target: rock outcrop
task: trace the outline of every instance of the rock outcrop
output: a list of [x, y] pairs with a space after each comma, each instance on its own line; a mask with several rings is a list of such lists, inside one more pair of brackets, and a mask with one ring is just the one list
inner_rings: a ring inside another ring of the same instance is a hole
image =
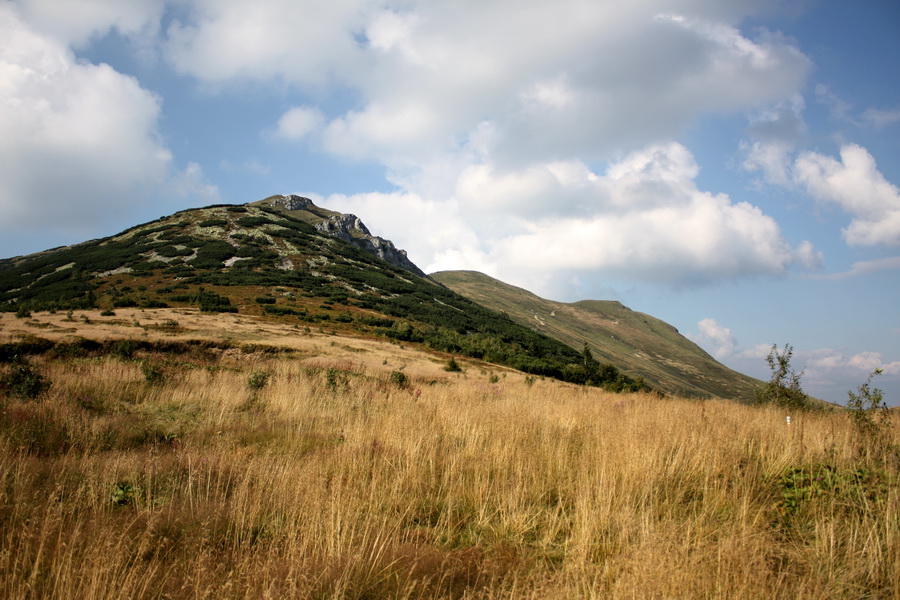
[[420, 277], [428, 276], [409, 259], [405, 250], [396, 248], [393, 242], [372, 234], [358, 216], [351, 214], [336, 213], [316, 206], [310, 198], [294, 195], [282, 195], [269, 198], [264, 201], [274, 208], [290, 212], [304, 211], [318, 218], [313, 225], [320, 231], [373, 254], [393, 265], [409, 271]]

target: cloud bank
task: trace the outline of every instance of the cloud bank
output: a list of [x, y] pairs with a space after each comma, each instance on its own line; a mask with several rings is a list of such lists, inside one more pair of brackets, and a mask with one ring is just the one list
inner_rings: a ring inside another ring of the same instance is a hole
[[[195, 163], [179, 174], [171, 174], [172, 154], [157, 132], [162, 101], [133, 80], [107, 67], [74, 60], [71, 49], [112, 32], [147, 45], [174, 71], [207, 86], [210, 94], [225, 94], [246, 84], [281, 86], [302, 97], [260, 132], [265, 140], [305, 144], [338, 159], [381, 164], [395, 191], [333, 197], [336, 207], [364, 214], [379, 231], [392, 232], [415, 260], [432, 268], [477, 268], [522, 279], [528, 271], [545, 280], [570, 281], [591, 274], [670, 285], [703, 285], [724, 279], [782, 275], [793, 265], [813, 267], [821, 257], [808, 241], [792, 248], [773, 219], [752, 203], [697, 186], [699, 167], [690, 149], [675, 141], [701, 115], [757, 110], [795, 99], [811, 70], [811, 62], [791, 41], [772, 31], [741, 32], [741, 21], [769, 7], [767, 2], [702, 0], [586, 3], [579, 0], [459, 3], [420, 0], [305, 2], [277, 0], [250, 5], [234, 0], [137, 1], [84, 0], [81, 12], [51, 10], [50, 0], [25, 0], [3, 6], [4, 28], [18, 36], [3, 90], [19, 112], [2, 125], [10, 156], [0, 203], [23, 219], [29, 209], [15, 198], [54, 197], [66, 190], [101, 199], [98, 211], [112, 206], [112, 198], [139, 187], [168, 186], [169, 193], [209, 197], [215, 193]], [[422, 237], [419, 219], [427, 214], [435, 230]]]
[[[15, 4], [1, 3], [0, 14], [0, 106], [0, 215], [15, 231], [52, 228], [69, 231], [89, 229], [153, 198], [147, 191], [187, 196], [198, 190], [205, 197], [216, 197], [216, 190], [205, 181], [198, 165], [192, 163], [181, 174], [174, 170], [172, 153], [160, 138], [157, 127], [161, 112], [161, 100], [131, 77], [119, 73], [106, 64], [92, 64], [77, 60], [67, 45], [27, 24]], [[89, 5], [97, 10], [66, 21], [67, 9], [51, 15], [48, 2], [29, 2], [23, 9], [48, 30], [60, 30], [63, 37], [82, 41], [101, 26], [97, 22], [117, 23], [123, 27], [132, 22], [109, 3], [98, 2]], [[135, 27], [144, 20], [136, 18]]]

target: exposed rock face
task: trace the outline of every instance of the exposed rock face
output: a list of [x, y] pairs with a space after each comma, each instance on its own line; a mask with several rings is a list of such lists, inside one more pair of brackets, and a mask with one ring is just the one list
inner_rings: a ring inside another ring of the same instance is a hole
[[426, 277], [425, 273], [410, 261], [405, 250], [396, 248], [392, 242], [378, 236], [373, 236], [359, 218], [352, 214], [339, 214], [315, 225], [317, 229], [374, 254], [389, 263], [409, 271], [421, 277]]
[[315, 224], [316, 229], [348, 243], [352, 244], [365, 251], [372, 253], [391, 264], [409, 271], [421, 277], [428, 276], [408, 258], [406, 251], [396, 248], [392, 242], [381, 237], [372, 235], [360, 218], [352, 214], [341, 214], [323, 210], [314, 204], [310, 198], [294, 195], [281, 195], [266, 200], [273, 207], [288, 211], [306, 211], [315, 215], [323, 220]]
[[269, 199], [273, 208], [278, 207], [282, 207], [286, 210], [292, 211], [295, 210], [309, 210], [309, 208], [315, 206], [310, 198], [294, 195], [282, 195], [282, 196]]

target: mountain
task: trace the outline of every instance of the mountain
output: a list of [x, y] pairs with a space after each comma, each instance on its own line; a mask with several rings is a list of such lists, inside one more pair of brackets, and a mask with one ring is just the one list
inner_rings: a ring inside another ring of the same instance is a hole
[[368, 229], [356, 215], [339, 213], [318, 207], [309, 198], [293, 195], [277, 195], [249, 204], [253, 206], [274, 209], [293, 218], [311, 224], [318, 230], [346, 242], [375, 255], [389, 263], [423, 277], [427, 275], [411, 261], [404, 250], [397, 249], [391, 241], [372, 235]]
[[431, 274], [433, 279], [484, 306], [506, 314], [515, 321], [563, 342], [574, 349], [582, 349], [586, 343], [593, 355], [601, 360], [615, 365], [627, 372], [641, 375], [649, 385], [658, 390], [681, 396], [718, 397], [749, 401], [754, 398], [754, 390], [762, 386], [762, 382], [727, 368], [678, 332], [676, 328], [654, 317], [634, 311], [616, 301], [585, 300], [573, 303], [557, 302], [541, 298], [523, 289], [512, 286], [480, 273], [468, 271], [447, 271]]
[[0, 310], [18, 312], [99, 308], [110, 311], [120, 307], [156, 308], [194, 306], [208, 312], [233, 312], [324, 328], [349, 335], [378, 336], [511, 367], [527, 373], [606, 387], [614, 391], [646, 389], [642, 382], [619, 371], [616, 367], [589, 360], [576, 350], [474, 302], [427, 277], [393, 243], [371, 234], [357, 217], [318, 208], [307, 197], [275, 196], [244, 205], [218, 205], [182, 211], [129, 229], [111, 237], [0, 261]]

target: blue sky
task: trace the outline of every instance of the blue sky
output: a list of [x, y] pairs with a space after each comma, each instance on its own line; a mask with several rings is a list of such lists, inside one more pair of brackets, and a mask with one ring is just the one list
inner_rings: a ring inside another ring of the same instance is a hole
[[234, 0], [0, 0], [0, 256], [9, 257], [108, 235], [180, 209], [219, 203], [244, 203], [278, 193], [304, 193], [326, 208], [358, 214], [373, 232], [393, 240], [423, 270], [475, 269], [556, 300], [613, 299], [669, 322], [730, 367], [766, 379], [765, 355], [772, 344], [790, 344], [806, 391], [841, 404], [876, 366], [885, 371], [875, 382], [892, 405], [900, 403], [900, 161], [900, 5], [893, 1], [644, 0], [625, 2], [583, 1], [273, 0], [250, 3]]

